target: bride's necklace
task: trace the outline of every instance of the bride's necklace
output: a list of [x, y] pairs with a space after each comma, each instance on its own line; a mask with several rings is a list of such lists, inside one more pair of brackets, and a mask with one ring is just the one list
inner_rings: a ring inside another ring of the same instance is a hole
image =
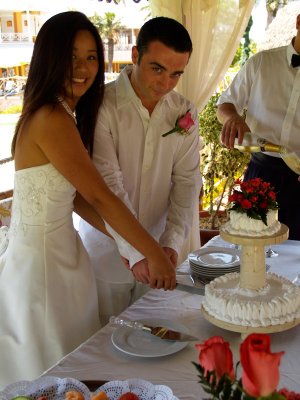
[[73, 112], [69, 106], [62, 97], [58, 96], [60, 97], [57, 97], [57, 98], [60, 103], [64, 108], [67, 113], [71, 116], [75, 123], [76, 125], [77, 123], [76, 117]]

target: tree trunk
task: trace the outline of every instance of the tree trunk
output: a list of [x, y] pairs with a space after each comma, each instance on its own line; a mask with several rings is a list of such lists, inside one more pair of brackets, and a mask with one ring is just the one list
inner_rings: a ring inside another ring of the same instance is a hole
[[109, 38], [108, 41], [108, 72], [113, 72], [113, 67], [112, 69], [113, 64], [114, 48], [114, 42], [113, 38]]

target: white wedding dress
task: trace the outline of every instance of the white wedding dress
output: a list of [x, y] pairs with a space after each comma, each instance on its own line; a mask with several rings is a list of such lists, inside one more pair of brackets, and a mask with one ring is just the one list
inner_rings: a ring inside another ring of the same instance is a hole
[[11, 382], [35, 378], [99, 329], [98, 304], [95, 280], [88, 256], [73, 225], [72, 214], [75, 188], [50, 164], [16, 171], [15, 176], [11, 224], [9, 230], [9, 245], [0, 258], [0, 389]]

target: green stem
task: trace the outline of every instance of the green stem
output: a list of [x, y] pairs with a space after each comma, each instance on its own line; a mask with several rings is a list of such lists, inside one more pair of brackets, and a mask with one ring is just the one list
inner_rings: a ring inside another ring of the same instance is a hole
[[177, 131], [177, 128], [173, 128], [172, 130], [168, 131], [168, 132], [163, 134], [162, 137], [165, 137], [170, 134]]

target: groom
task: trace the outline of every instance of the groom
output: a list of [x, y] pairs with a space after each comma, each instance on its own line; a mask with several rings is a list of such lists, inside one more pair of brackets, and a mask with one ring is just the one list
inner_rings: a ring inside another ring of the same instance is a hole
[[[182, 252], [183, 245], [189, 236], [201, 185], [201, 179], [199, 169], [199, 135], [197, 110], [191, 102], [173, 90], [184, 72], [192, 52], [192, 42], [186, 29], [178, 22], [170, 18], [158, 17], [150, 20], [142, 26], [136, 44], [132, 49], [132, 65], [125, 68], [120, 74], [117, 80], [106, 85], [104, 102], [100, 110], [95, 135], [93, 160], [111, 190], [121, 198], [142, 224], [162, 246], [175, 268], [180, 258], [180, 263], [187, 257], [187, 253], [199, 247], [199, 229], [194, 239], [195, 245]], [[143, 255], [128, 247], [126, 242], [109, 238], [94, 229], [82, 220], [80, 226], [80, 234], [88, 251], [95, 271], [98, 289], [101, 323], [107, 323], [110, 315], [117, 315], [148, 290], [148, 270], [147, 261]], [[128, 269], [122, 263], [120, 253], [124, 256], [123, 260]], [[169, 130], [174, 132], [164, 136]]]

